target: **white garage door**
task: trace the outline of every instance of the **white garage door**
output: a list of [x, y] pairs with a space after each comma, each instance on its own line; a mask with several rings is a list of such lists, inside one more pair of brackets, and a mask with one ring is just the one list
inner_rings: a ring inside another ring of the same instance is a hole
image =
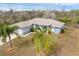
[[52, 28], [52, 32], [56, 33], [60, 33], [61, 29], [59, 28]]

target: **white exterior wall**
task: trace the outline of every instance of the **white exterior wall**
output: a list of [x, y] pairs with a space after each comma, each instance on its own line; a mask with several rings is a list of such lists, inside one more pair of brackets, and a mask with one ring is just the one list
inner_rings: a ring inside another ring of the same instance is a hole
[[22, 35], [23, 32], [22, 29], [18, 29], [18, 34]]
[[20, 35], [25, 35], [30, 32], [31, 26], [23, 28], [18, 28], [20, 29], [16, 30], [16, 34], [17, 33]]
[[[23, 28], [19, 28], [17, 32], [17, 33], [21, 35], [25, 35], [29, 33], [30, 33], [31, 26], [30, 26]], [[59, 34], [64, 27], [63, 25], [61, 28], [57, 28], [53, 27], [52, 26], [51, 31], [57, 34]], [[39, 26], [40, 26], [40, 25], [39, 24]]]

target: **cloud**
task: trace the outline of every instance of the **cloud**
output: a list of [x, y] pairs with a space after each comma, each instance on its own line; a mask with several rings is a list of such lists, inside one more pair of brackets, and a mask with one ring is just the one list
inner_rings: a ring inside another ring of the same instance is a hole
[[62, 3], [59, 5], [71, 6], [75, 5], [79, 5], [79, 3]]

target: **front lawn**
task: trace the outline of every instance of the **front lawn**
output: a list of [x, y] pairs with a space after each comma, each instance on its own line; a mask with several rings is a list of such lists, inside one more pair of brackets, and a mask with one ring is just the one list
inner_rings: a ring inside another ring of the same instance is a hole
[[13, 40], [12, 39], [13, 45], [13, 49], [14, 47], [13, 51], [9, 52], [11, 51], [7, 51], [9, 47], [9, 43], [5, 43], [4, 45], [0, 46], [0, 55], [3, 55], [1, 56], [6, 55], [8, 56], [9, 55], [13, 55], [18, 56], [16, 55], [21, 56], [19, 55], [23, 56], [22, 55], [24, 56], [25, 55], [29, 56], [27, 55], [33, 55], [31, 56], [35, 55], [34, 46], [33, 48], [32, 39], [33, 35], [32, 34], [28, 36], [23, 38], [17, 38]]
[[[13, 48], [11, 51], [9, 50], [10, 46], [9, 47], [9, 42], [4, 44], [0, 46], [0, 55], [3, 56], [33, 56], [37, 55], [35, 51], [35, 49], [32, 41], [33, 35], [33, 33], [25, 37], [19, 37], [15, 39], [12, 40]], [[49, 55], [53, 55], [53, 50], [51, 48], [51, 51]]]

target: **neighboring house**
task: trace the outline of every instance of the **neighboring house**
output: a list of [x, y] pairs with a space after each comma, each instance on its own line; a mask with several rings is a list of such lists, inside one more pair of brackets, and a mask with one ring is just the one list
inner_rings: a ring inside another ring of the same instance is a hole
[[59, 21], [51, 19], [43, 18], [36, 18], [26, 21], [20, 22], [12, 25], [15, 25], [19, 27], [16, 32], [21, 35], [25, 35], [25, 34], [29, 33], [32, 26], [32, 25], [45, 26], [51, 28], [51, 31], [55, 33], [60, 33], [61, 31], [64, 27], [64, 24], [66, 24]]

